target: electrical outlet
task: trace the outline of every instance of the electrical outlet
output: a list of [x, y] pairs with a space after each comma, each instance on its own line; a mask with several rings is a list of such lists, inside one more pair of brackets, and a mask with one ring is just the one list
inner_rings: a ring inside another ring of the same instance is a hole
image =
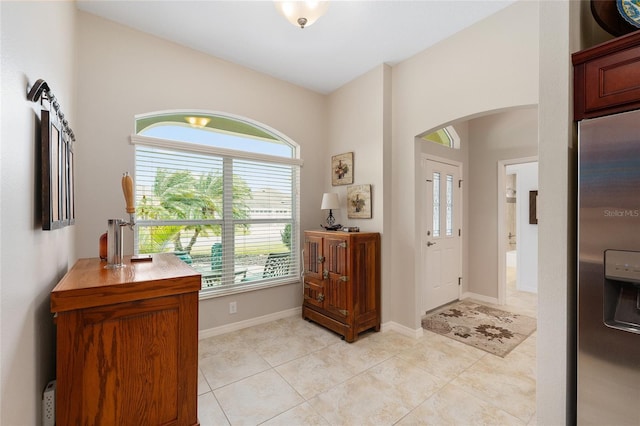
[[229, 313], [231, 314], [235, 314], [237, 311], [237, 303], [234, 301], [229, 303]]

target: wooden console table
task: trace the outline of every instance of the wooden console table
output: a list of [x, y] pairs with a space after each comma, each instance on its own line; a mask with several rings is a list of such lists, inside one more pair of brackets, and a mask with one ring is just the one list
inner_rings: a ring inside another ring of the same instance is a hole
[[125, 258], [126, 267], [118, 269], [104, 269], [106, 263], [97, 259], [80, 259], [51, 292], [51, 311], [56, 314], [57, 334], [57, 360], [56, 425], [140, 425], [144, 424], [197, 425], [198, 313], [198, 292], [201, 286], [201, 276], [172, 254], [154, 255], [152, 262], [130, 262], [130, 257]]

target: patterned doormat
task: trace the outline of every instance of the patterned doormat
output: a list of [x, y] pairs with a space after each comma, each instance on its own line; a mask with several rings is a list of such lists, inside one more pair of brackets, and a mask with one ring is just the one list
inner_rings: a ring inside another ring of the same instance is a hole
[[430, 311], [422, 320], [422, 328], [443, 335], [501, 357], [505, 356], [535, 331], [537, 322], [534, 318], [488, 307], [474, 302], [464, 300], [447, 305], [434, 311]]

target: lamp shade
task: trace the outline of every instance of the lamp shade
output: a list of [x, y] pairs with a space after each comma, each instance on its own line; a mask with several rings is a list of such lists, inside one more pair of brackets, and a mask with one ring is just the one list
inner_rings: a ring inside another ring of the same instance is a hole
[[322, 200], [321, 207], [322, 210], [333, 209], [339, 209], [339, 201], [338, 194], [336, 193], [324, 193], [323, 196]]
[[328, 1], [281, 1], [277, 0], [274, 2], [277, 10], [292, 24], [301, 28], [304, 28], [311, 25], [321, 17], [326, 11], [328, 7]]

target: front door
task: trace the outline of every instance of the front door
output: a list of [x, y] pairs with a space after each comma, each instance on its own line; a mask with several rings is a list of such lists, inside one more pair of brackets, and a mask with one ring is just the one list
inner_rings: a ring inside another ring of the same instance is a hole
[[423, 213], [421, 253], [422, 257], [422, 279], [424, 284], [423, 288], [422, 307], [425, 312], [433, 309], [458, 299], [460, 294], [461, 266], [461, 221], [462, 217], [461, 194], [461, 166], [428, 159], [423, 159], [422, 163], [423, 177]]

